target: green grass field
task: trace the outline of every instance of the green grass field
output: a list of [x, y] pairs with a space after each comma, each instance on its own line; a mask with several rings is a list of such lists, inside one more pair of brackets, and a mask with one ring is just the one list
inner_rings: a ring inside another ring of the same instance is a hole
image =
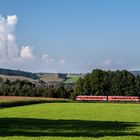
[[76, 83], [79, 78], [83, 76], [73, 75], [67, 75], [67, 80], [64, 81], [64, 83]]
[[140, 140], [140, 104], [130, 104], [94, 103], [43, 103], [45, 104], [40, 104], [18, 107], [6, 108], [0, 109], [0, 140], [96, 140]]
[[39, 78], [41, 79], [39, 80], [42, 80], [47, 83], [50, 82], [63, 82], [64, 79], [60, 78], [58, 78], [58, 75], [53, 73], [51, 74], [45, 74]]

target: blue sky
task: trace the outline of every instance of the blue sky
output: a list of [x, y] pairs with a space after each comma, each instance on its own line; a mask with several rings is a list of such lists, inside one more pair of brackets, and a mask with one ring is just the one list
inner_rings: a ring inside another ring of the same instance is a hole
[[6, 21], [8, 14], [9, 16], [16, 15], [17, 22], [13, 24], [14, 30], [7, 34], [12, 34], [16, 39], [15, 43], [17, 46], [18, 52], [13, 60], [12, 59], [8, 60], [0, 62], [0, 67], [26, 70], [35, 72], [39, 71], [54, 72], [88, 72], [95, 68], [116, 70], [117, 69], [140, 70], [140, 31], [140, 0], [22, 0], [24, 1], [16, 0], [0, 0], [0, 14]]

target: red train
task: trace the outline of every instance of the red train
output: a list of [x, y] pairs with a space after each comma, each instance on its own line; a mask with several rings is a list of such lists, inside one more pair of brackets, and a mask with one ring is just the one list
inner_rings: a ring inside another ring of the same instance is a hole
[[97, 101], [106, 101], [107, 100], [107, 96], [76, 96], [76, 100], [79, 101], [94, 101], [92, 100]]
[[79, 101], [132, 101], [139, 102], [140, 101], [140, 97], [136, 96], [85, 96], [79, 95], [81, 96], [76, 96], [76, 100]]

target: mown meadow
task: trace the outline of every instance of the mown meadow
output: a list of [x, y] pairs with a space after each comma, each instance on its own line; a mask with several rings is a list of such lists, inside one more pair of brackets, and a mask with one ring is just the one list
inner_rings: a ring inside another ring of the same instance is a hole
[[0, 140], [96, 140], [94, 139], [101, 140], [140, 140], [140, 104], [136, 104], [104, 103], [42, 103], [44, 104], [39, 104], [24, 106], [15, 107], [7, 108], [0, 108]]

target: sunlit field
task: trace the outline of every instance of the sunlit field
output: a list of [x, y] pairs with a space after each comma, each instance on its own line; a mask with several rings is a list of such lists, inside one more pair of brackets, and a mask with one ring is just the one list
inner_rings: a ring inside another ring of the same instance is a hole
[[0, 109], [0, 140], [17, 140], [21, 139], [27, 140], [25, 139], [34, 140], [46, 140], [44, 139], [51, 140], [90, 140], [94, 139], [103, 140], [120, 140], [118, 139], [125, 140], [139, 140], [140, 136], [140, 104], [123, 104], [101, 103], [45, 103], [43, 104], [31, 105], [19, 107], [7, 108]]

